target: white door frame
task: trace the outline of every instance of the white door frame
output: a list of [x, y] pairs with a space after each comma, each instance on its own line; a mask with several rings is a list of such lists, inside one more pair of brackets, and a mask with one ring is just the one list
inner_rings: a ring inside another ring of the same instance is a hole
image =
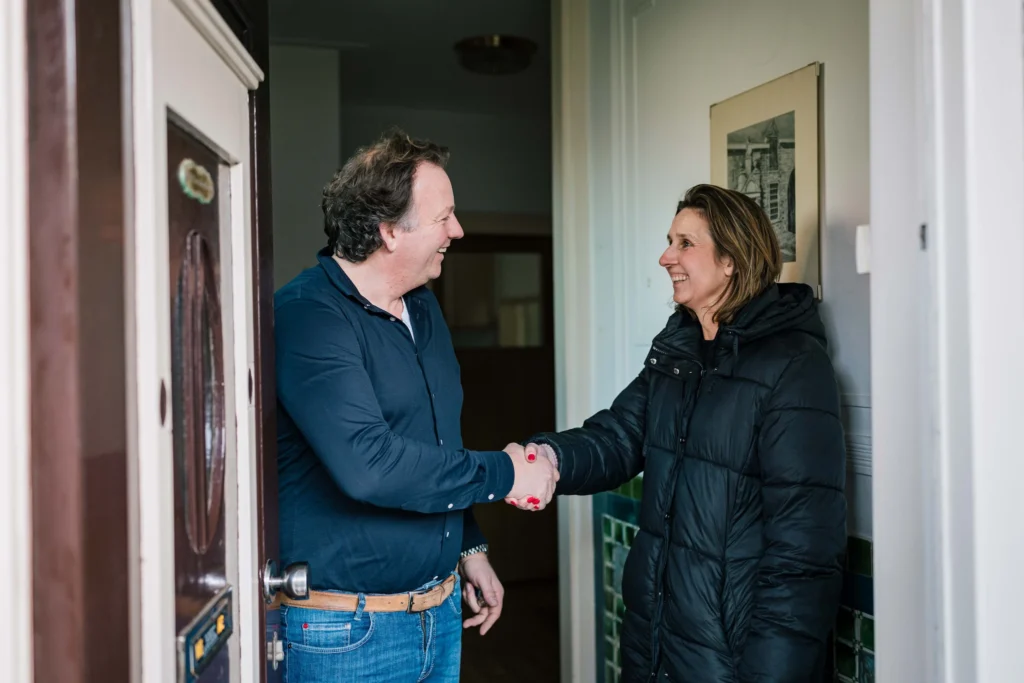
[[929, 225], [935, 241], [928, 248], [932, 274], [934, 355], [932, 472], [935, 477], [929, 532], [936, 540], [937, 593], [931, 598], [941, 609], [934, 622], [935, 644], [928, 656], [937, 681], [993, 683], [1020, 678], [1018, 649], [1024, 633], [1019, 617], [1024, 605], [1017, 577], [1024, 559], [1024, 525], [1020, 524], [1024, 463], [1019, 414], [1024, 404], [1024, 271], [1019, 264], [1024, 254], [1024, 19], [1020, 0], [927, 0], [923, 9], [925, 120], [932, 144], [925, 175], [929, 190]]
[[170, 407], [165, 424], [161, 424], [158, 405], [162, 382], [170, 404], [171, 379], [167, 225], [166, 128], [168, 107], [202, 132], [229, 163], [230, 210], [222, 229], [221, 268], [229, 277], [221, 293], [225, 315], [225, 388], [230, 432], [224, 485], [229, 582], [235, 586], [235, 631], [232, 637], [233, 683], [259, 680], [261, 668], [258, 609], [263, 608], [258, 586], [256, 471], [254, 449], [255, 415], [247, 384], [253, 367], [251, 257], [249, 93], [264, 79], [261, 70], [208, 0], [132, 0], [132, 117], [134, 169], [133, 229], [129, 246], [129, 356], [135, 363], [129, 369], [130, 459], [136, 517], [131, 524], [140, 565], [133, 582], [133, 604], [141, 606], [137, 641], [132, 644], [140, 662], [133, 667], [134, 676], [145, 682], [175, 681], [173, 467]]
[[995, 683], [1019, 678], [1018, 657], [1024, 601], [1016, 576], [1024, 560], [1024, 527], [1019, 520], [1024, 467], [1019, 429], [1024, 393], [1024, 271], [1019, 264], [1024, 254], [1024, 45], [1021, 0], [871, 0], [871, 20], [872, 367], [875, 459], [873, 482], [877, 676], [879, 680]]
[[[577, 426], [594, 412], [592, 350], [594, 316], [591, 309], [591, 252], [589, 147], [589, 9], [587, 0], [553, 0], [552, 9], [553, 238], [554, 282], [556, 376], [556, 415], [558, 430]], [[584, 683], [596, 680], [594, 533], [592, 519], [592, 503], [590, 497], [573, 496], [558, 498], [559, 577], [561, 680]]]
[[0, 552], [9, 571], [8, 612], [0, 622], [0, 661], [11, 680], [26, 683], [32, 679], [33, 660], [32, 571], [30, 457], [28, 230], [27, 143], [27, 90], [26, 0], [4, 0], [0, 5], [0, 227], [0, 388], [0, 482]]

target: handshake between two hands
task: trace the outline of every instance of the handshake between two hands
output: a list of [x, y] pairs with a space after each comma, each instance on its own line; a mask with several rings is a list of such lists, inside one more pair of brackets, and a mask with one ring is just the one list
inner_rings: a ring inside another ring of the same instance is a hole
[[550, 446], [531, 443], [524, 447], [515, 443], [509, 443], [504, 450], [512, 459], [515, 475], [513, 487], [504, 501], [523, 510], [539, 511], [552, 501], [559, 476], [556, 457]]

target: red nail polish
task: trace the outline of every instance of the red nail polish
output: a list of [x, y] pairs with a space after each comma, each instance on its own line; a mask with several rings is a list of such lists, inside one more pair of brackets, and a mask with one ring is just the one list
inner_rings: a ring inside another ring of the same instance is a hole
[[535, 461], [536, 457], [536, 455], [531, 453], [527, 455], [527, 459], [530, 463], [531, 462]]
[[535, 505], [534, 508], [535, 510], [539, 510], [540, 509], [539, 505]]
[[540, 502], [539, 498], [533, 497], [529, 497], [526, 501], [530, 504], [538, 505]]

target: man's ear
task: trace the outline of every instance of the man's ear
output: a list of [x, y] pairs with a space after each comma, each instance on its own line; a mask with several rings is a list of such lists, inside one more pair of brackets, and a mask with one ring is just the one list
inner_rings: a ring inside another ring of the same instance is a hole
[[398, 230], [396, 224], [381, 222], [379, 226], [380, 235], [383, 242], [384, 246], [388, 251], [393, 253], [397, 247], [397, 239], [396, 234]]

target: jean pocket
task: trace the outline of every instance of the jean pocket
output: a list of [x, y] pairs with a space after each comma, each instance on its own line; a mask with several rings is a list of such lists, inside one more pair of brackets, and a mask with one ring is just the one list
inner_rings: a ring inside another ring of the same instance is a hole
[[462, 598], [460, 590], [454, 590], [451, 595], [448, 596], [445, 601], [457, 617], [461, 617], [462, 613]]
[[354, 618], [354, 614], [342, 613], [332, 614], [332, 619], [324, 621], [303, 623], [301, 629], [302, 637], [300, 642], [292, 641], [289, 646], [298, 651], [322, 654], [338, 654], [353, 651], [365, 645], [374, 633], [374, 613], [364, 611], [359, 620]]

